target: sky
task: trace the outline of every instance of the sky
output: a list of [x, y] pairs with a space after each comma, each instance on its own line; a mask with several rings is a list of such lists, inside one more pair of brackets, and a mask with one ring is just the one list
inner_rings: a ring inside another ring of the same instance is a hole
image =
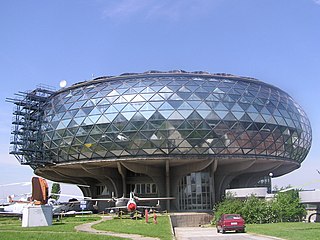
[[[12, 120], [13, 104], [5, 102], [5, 98], [11, 98], [20, 91], [32, 90], [40, 85], [49, 86], [59, 90], [59, 81], [66, 80], [69, 86], [75, 83], [101, 76], [117, 75], [128, 72], [144, 72], [150, 70], [167, 71], [177, 69], [189, 71], [206, 71], [212, 73], [228, 73], [236, 75], [253, 77], [282, 89], [294, 98], [305, 110], [311, 123], [313, 132], [313, 143], [309, 154], [298, 170], [286, 175], [272, 180], [273, 186], [284, 187], [290, 185], [306, 189], [320, 188], [320, 176], [315, 169], [320, 169], [320, 109], [317, 97], [320, 91], [320, 0], [161, 0], [57, 0], [53, 1], [33, 0], [0, 1], [0, 78], [1, 82], [0, 105], [0, 198], [10, 194], [26, 193], [31, 191], [30, 185], [6, 185], [11, 183], [30, 182], [33, 175], [32, 169], [27, 166], [21, 166], [14, 156], [9, 154]], [[62, 186], [62, 192], [79, 194], [79, 190], [72, 186]]]

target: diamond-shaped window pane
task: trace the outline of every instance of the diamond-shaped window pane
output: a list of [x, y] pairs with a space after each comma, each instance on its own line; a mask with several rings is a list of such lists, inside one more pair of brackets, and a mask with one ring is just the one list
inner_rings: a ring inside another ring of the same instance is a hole
[[192, 110], [178, 110], [178, 111], [185, 119], [189, 117], [189, 115], [194, 111]]
[[159, 109], [160, 110], [174, 110], [174, 108], [168, 103], [166, 102], [160, 106]]
[[168, 118], [171, 120], [180, 120], [181, 118], [181, 120], [185, 118], [177, 111], [172, 112], [174, 113]]
[[144, 104], [146, 105], [142, 105], [144, 106], [139, 109], [142, 111], [153, 111], [156, 109], [149, 103]]
[[166, 119], [170, 118], [169, 117], [173, 112], [173, 110], [159, 110], [159, 113]]
[[153, 115], [154, 111], [140, 111], [140, 112], [145, 118], [145, 119], [149, 120], [148, 119]]

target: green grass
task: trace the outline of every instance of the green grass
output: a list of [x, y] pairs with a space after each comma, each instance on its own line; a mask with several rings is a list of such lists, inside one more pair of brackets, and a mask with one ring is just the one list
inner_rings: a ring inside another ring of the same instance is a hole
[[295, 222], [293, 223], [289, 222], [284, 223], [262, 224], [246, 224], [246, 231], [249, 233], [254, 233], [266, 235], [273, 236], [289, 240], [311, 240], [320, 239], [320, 223], [311, 223]]
[[152, 216], [149, 217], [149, 221], [147, 224], [144, 219], [133, 220], [129, 218], [124, 218], [120, 219], [116, 218], [112, 220], [103, 222], [97, 225], [92, 226], [96, 229], [101, 230], [110, 231], [124, 233], [130, 233], [139, 234], [144, 236], [155, 237], [165, 240], [172, 240], [171, 228], [168, 215], [159, 216], [159, 214], [157, 218], [158, 223], [154, 225]]
[[95, 240], [118, 240], [123, 238], [110, 237], [108, 236], [95, 235], [93, 234], [76, 232], [74, 228], [76, 226], [87, 222], [91, 222], [100, 219], [100, 217], [94, 216], [90, 216], [86, 217], [72, 217], [64, 218], [59, 222], [54, 221], [52, 226], [42, 227], [35, 227], [25, 228], [21, 227], [21, 221], [17, 218], [0, 218], [0, 239], [11, 240], [16, 240], [20, 239], [29, 240], [48, 240], [52, 239], [75, 240], [88, 240], [86, 239]]

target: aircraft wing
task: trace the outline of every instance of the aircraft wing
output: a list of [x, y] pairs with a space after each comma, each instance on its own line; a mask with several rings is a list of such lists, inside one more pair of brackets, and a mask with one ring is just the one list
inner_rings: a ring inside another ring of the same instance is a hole
[[138, 205], [137, 208], [137, 210], [154, 209], [158, 209], [161, 207], [159, 206], [148, 206]]
[[50, 194], [53, 195], [62, 196], [66, 197], [70, 197], [78, 199], [82, 199], [78, 201], [104, 201], [110, 202], [111, 201], [115, 201], [115, 199], [113, 198], [95, 198], [87, 197], [76, 195], [60, 194]]
[[0, 212], [0, 216], [8, 217], [9, 216], [20, 216], [18, 217], [22, 216], [22, 213], [14, 212]]
[[116, 207], [109, 207], [105, 209], [111, 209], [109, 210], [113, 209], [117, 209], [122, 210], [123, 209], [127, 209], [127, 207], [125, 206], [120, 206]]
[[121, 211], [126, 212], [128, 212], [128, 210], [126, 206], [120, 206], [116, 207], [109, 207], [105, 209], [109, 212], [113, 210], [113, 211], [117, 213]]
[[[161, 207], [159, 206], [148, 206], [138, 205], [136, 208], [137, 211], [140, 212], [144, 212], [145, 209], [158, 209]], [[117, 207], [109, 207], [105, 209], [108, 211], [114, 210], [116, 212], [122, 211], [126, 212], [128, 211], [127, 206], [121, 206]]]
[[113, 198], [85, 198], [84, 201], [101, 201], [112, 202], [110, 201], [114, 202], [117, 200]]
[[172, 200], [176, 198], [173, 197], [160, 197], [146, 198], [140, 198], [136, 196], [135, 195], [135, 199], [138, 201], [145, 201], [160, 200]]

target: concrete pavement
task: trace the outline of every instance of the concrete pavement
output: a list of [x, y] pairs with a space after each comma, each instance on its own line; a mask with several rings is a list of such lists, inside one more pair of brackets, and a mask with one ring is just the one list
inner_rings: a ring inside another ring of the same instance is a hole
[[[282, 240], [278, 238], [266, 236], [256, 235], [245, 233], [240, 233], [228, 232], [224, 234], [218, 233], [217, 232], [215, 227], [174, 227], [175, 235], [176, 240]], [[94, 225], [104, 221], [112, 219], [112, 216], [105, 216], [100, 220], [93, 222], [83, 224], [75, 227], [76, 231], [84, 232], [103, 235], [114, 236], [119, 237], [136, 240], [157, 240], [157, 238], [147, 237], [136, 234], [128, 234], [111, 232], [107, 231], [97, 230], [91, 227]]]
[[97, 234], [111, 236], [119, 237], [127, 239], [138, 240], [160, 240], [157, 238], [147, 237], [136, 234], [132, 234], [118, 233], [100, 230], [95, 230], [97, 229], [92, 228], [92, 226], [107, 220], [111, 220], [113, 218], [110, 216], [105, 216], [100, 220], [92, 222], [79, 225], [75, 227], [76, 231], [81, 232], [85, 232], [93, 234]]
[[177, 240], [281, 240], [280, 238], [270, 237], [266, 236], [256, 235], [245, 233], [240, 233], [228, 232], [224, 234], [218, 233], [217, 234], [216, 228], [212, 227], [175, 227], [175, 235]]

